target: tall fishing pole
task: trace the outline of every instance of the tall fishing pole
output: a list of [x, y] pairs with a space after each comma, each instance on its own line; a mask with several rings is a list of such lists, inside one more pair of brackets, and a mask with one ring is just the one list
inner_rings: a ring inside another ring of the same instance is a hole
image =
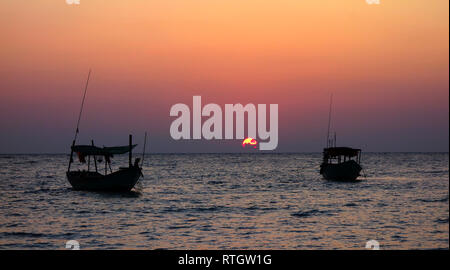
[[90, 76], [91, 72], [91, 69], [89, 69], [89, 71], [85, 87], [80, 110], [77, 123], [74, 139], [74, 143], [76, 141], [78, 133], [79, 133], [79, 126], [82, 113], [84, 105], [86, 94], [88, 86]]
[[69, 161], [68, 170], [67, 170], [69, 173], [71, 164], [73, 161], [73, 148], [75, 145], [78, 133], [79, 133], [79, 126], [83, 108], [84, 107], [84, 103], [88, 86], [90, 76], [91, 72], [91, 69], [89, 69], [88, 77], [86, 83], [84, 91], [83, 97], [79, 114], [78, 118], [77, 125], [74, 137], [72, 144], [70, 157]]
[[329, 134], [330, 130], [331, 118], [332, 102], [333, 94], [331, 94], [330, 100], [329, 115], [328, 127], [327, 134], [327, 148], [329, 145]]

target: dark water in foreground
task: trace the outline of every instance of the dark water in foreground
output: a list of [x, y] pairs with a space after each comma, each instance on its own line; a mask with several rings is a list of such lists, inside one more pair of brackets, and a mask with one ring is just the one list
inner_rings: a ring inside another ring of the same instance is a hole
[[[0, 249], [63, 249], [67, 240], [78, 240], [82, 249], [330, 249], [364, 249], [366, 241], [376, 239], [383, 249], [410, 249], [449, 248], [449, 154], [390, 154], [364, 154], [363, 161], [367, 178], [359, 183], [339, 183], [322, 180], [318, 172], [321, 154], [218, 154], [148, 155], [144, 172], [145, 178], [139, 185], [139, 190], [125, 194], [98, 193], [73, 191], [64, 177], [68, 159], [66, 155], [0, 155]], [[112, 160], [118, 166], [127, 164], [126, 157]]]

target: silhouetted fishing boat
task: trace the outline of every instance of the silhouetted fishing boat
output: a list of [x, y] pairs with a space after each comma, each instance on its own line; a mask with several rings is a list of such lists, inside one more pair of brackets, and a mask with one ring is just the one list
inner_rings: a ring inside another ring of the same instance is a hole
[[320, 166], [320, 173], [324, 178], [328, 180], [341, 181], [356, 181], [362, 169], [360, 165], [361, 157], [361, 149], [356, 149], [348, 147], [336, 147], [336, 132], [333, 141], [329, 137], [331, 118], [332, 96], [331, 95], [330, 102], [329, 119], [328, 123], [327, 142], [327, 147], [323, 151], [323, 158], [322, 162]]
[[343, 181], [355, 181], [360, 174], [362, 167], [360, 166], [361, 150], [348, 147], [329, 147], [324, 149], [323, 154], [323, 160], [320, 166], [320, 173], [324, 178], [328, 180]]
[[[78, 120], [74, 139], [72, 143], [71, 150], [70, 159], [66, 175], [69, 182], [75, 190], [110, 191], [130, 191], [138, 181], [142, 174], [143, 154], [141, 166], [139, 166], [140, 158], [136, 158], [134, 164], [132, 164], [132, 149], [137, 145], [132, 143], [132, 135], [129, 135], [129, 146], [105, 147], [95, 147], [93, 140], [91, 145], [75, 145], [79, 129], [79, 125], [91, 71], [89, 71]], [[129, 152], [129, 162], [128, 167], [122, 167], [114, 173], [111, 168], [111, 158], [115, 155], [124, 154]], [[73, 162], [73, 153], [77, 153], [80, 163], [86, 163], [86, 156], [88, 159], [87, 166], [87, 170], [83, 170], [71, 171], [70, 169]], [[104, 175], [99, 172], [97, 164], [97, 157], [103, 157], [105, 165]], [[95, 167], [95, 171], [91, 171], [90, 161], [92, 156]], [[145, 141], [144, 143], [144, 153], [145, 151]], [[110, 172], [108, 173], [108, 167]]]
[[[109, 147], [100, 148], [93, 145], [72, 145], [69, 166], [68, 170], [66, 174], [69, 182], [75, 190], [111, 191], [130, 191], [135, 185], [142, 175], [142, 169], [139, 165], [140, 158], [136, 158], [134, 164], [131, 163], [132, 155], [132, 150], [136, 145], [132, 145], [132, 137], [130, 134], [130, 142], [129, 146]], [[111, 165], [111, 159], [114, 155], [129, 153], [129, 167], [121, 167], [117, 172], [112, 172]], [[81, 171], [70, 171], [70, 166], [73, 161], [73, 153], [76, 152], [81, 163], [86, 163], [86, 157], [88, 157], [88, 169]], [[96, 157], [102, 156], [105, 163], [105, 173], [101, 174], [98, 170]], [[95, 171], [90, 171], [90, 158], [92, 155], [95, 166]], [[108, 175], [108, 168], [109, 167], [110, 172]]]

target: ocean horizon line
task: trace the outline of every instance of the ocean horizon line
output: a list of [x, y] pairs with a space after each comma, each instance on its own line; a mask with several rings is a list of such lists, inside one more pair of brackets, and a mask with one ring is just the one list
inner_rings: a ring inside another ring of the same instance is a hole
[[[268, 152], [261, 151], [257, 152], [163, 152], [145, 153], [145, 155], [181, 155], [204, 154], [246, 154], [251, 155], [255, 154], [259, 155], [260, 154], [264, 155], [269, 154], [322, 154], [322, 151], [318, 151], [292, 152]], [[362, 153], [371, 154], [419, 154], [423, 153], [424, 154], [449, 154], [449, 151], [368, 151]], [[0, 156], [17, 155], [70, 155], [70, 153], [39, 153], [33, 152], [35, 153], [0, 153]], [[136, 152], [136, 154], [142, 155], [142, 153]]]

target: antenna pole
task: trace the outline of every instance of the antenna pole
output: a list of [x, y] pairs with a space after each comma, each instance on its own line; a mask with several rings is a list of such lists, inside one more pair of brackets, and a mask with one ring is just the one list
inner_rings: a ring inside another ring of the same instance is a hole
[[329, 115], [328, 127], [327, 134], [327, 148], [329, 145], [329, 135], [330, 131], [331, 117], [332, 102], [333, 94], [331, 94], [330, 100]]

